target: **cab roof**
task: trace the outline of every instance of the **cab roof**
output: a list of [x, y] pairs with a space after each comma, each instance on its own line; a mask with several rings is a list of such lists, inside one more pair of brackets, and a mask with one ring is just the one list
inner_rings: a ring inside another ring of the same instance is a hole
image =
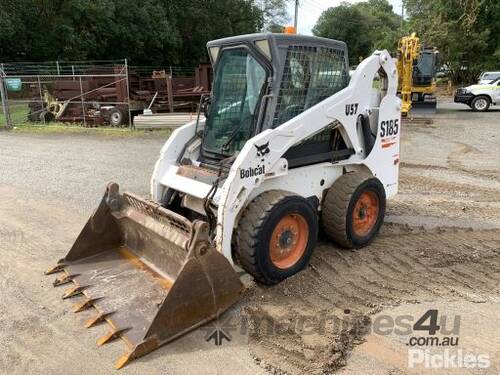
[[223, 38], [211, 41], [207, 43], [207, 48], [224, 45], [233, 44], [253, 42], [261, 40], [268, 40], [270, 44], [281, 45], [300, 45], [304, 46], [334, 48], [344, 50], [348, 49], [346, 43], [337, 40], [314, 36], [280, 33], [257, 33], [253, 34], [247, 34]]

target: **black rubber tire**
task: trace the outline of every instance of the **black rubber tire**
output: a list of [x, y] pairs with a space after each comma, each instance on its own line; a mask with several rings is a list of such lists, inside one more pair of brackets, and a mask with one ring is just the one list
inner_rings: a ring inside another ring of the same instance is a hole
[[111, 126], [116, 127], [121, 127], [124, 122], [125, 117], [123, 111], [118, 108], [114, 108], [109, 111], [109, 122]]
[[54, 114], [46, 110], [43, 110], [39, 115], [40, 121], [47, 123], [55, 121], [55, 117]]
[[[491, 102], [489, 98], [485, 96], [476, 96], [471, 102], [471, 107], [473, 111], [482, 112], [486, 112], [489, 108], [491, 104]], [[476, 106], [479, 101], [480, 100], [485, 100], [487, 104], [485, 104], [487, 105], [483, 108], [478, 109]]]
[[[239, 221], [238, 230], [238, 245], [236, 249], [236, 256], [242, 267], [260, 283], [271, 285], [278, 283], [302, 270], [308, 264], [317, 240], [318, 230], [318, 216], [316, 211], [305, 198], [282, 191], [274, 190], [263, 193], [250, 202]], [[276, 267], [272, 262], [269, 252], [269, 242], [274, 229], [282, 217], [291, 213], [296, 213], [301, 215], [307, 223], [309, 231], [308, 240], [304, 253], [294, 265], [285, 269]]]
[[[322, 213], [322, 227], [326, 234], [337, 244], [345, 248], [359, 248], [368, 245], [378, 233], [385, 217], [386, 197], [384, 187], [378, 179], [366, 173], [350, 172], [339, 177], [329, 189], [323, 202]], [[362, 237], [355, 234], [353, 230], [353, 215], [354, 207], [359, 198], [365, 191], [372, 191], [378, 196], [379, 202], [379, 210], [377, 219], [373, 227], [368, 234]]]

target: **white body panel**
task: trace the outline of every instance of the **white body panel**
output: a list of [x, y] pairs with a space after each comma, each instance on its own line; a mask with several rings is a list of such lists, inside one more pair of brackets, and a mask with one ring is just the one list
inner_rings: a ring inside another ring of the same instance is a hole
[[491, 104], [495, 105], [500, 103], [500, 81], [496, 81], [492, 83], [473, 85], [466, 87], [467, 92], [472, 94], [475, 96], [484, 95], [488, 96], [491, 100]]
[[[276, 128], [266, 130], [247, 141], [235, 160], [224, 183], [218, 190], [213, 200], [217, 207], [216, 246], [232, 263], [231, 246], [231, 237], [243, 208], [255, 197], [265, 191], [277, 189], [292, 192], [305, 197], [317, 196], [320, 203], [325, 192], [345, 170], [364, 169], [379, 179], [384, 186], [387, 198], [394, 196], [398, 191], [400, 119], [401, 102], [397, 95], [397, 72], [395, 64], [387, 51], [376, 51], [373, 55], [363, 61], [354, 72], [347, 87]], [[206, 197], [212, 185], [177, 175], [177, 162], [187, 143], [195, 134], [196, 126], [195, 121], [175, 130], [164, 146], [155, 167], [151, 181], [152, 200], [161, 202], [166, 188], [171, 188], [201, 199]], [[282, 157], [286, 151], [299, 142], [319, 132], [337, 120], [345, 140], [355, 152], [348, 159], [333, 163], [327, 162], [288, 170], [287, 160]], [[376, 135], [375, 143], [370, 153], [366, 155], [357, 119], [360, 114], [370, 115], [372, 132]], [[380, 77], [381, 94], [373, 95], [373, 80], [378, 71]], [[268, 143], [269, 152], [263, 156], [257, 155], [256, 146]], [[191, 160], [196, 164], [196, 152]], [[201, 121], [199, 128], [205, 126]]]

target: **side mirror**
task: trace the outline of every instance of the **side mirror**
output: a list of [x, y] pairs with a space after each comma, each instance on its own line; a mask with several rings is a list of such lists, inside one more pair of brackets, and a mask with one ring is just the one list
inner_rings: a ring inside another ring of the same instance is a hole
[[202, 111], [206, 119], [208, 118], [210, 104], [211, 102], [211, 96], [208, 94], [204, 94], [200, 96], [200, 101], [197, 113], [197, 115], [195, 133], [198, 134], [198, 129], [200, 118], [201, 113]]
[[208, 118], [210, 110], [211, 104], [212, 99], [210, 95], [205, 95], [207, 96], [202, 96], [200, 103], [201, 108], [206, 119], [207, 118]]

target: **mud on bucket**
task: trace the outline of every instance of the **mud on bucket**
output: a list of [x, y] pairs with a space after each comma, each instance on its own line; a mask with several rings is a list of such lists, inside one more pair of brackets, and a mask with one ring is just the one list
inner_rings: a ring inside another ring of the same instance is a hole
[[64, 272], [54, 282], [54, 286], [72, 283], [72, 287], [63, 294], [63, 299], [82, 295], [82, 301], [75, 306], [75, 313], [91, 307], [97, 311], [96, 316], [85, 323], [88, 328], [105, 320], [111, 327], [110, 332], [98, 340], [99, 346], [119, 337], [127, 343], [127, 352], [114, 364], [119, 369], [132, 359], [142, 356], [164, 344], [217, 317], [239, 299], [243, 286], [229, 261], [210, 244], [208, 236], [208, 223], [197, 220], [192, 222], [178, 214], [128, 193], [119, 194], [118, 184], [110, 183], [98, 208], [88, 221], [68, 254], [46, 273]]

